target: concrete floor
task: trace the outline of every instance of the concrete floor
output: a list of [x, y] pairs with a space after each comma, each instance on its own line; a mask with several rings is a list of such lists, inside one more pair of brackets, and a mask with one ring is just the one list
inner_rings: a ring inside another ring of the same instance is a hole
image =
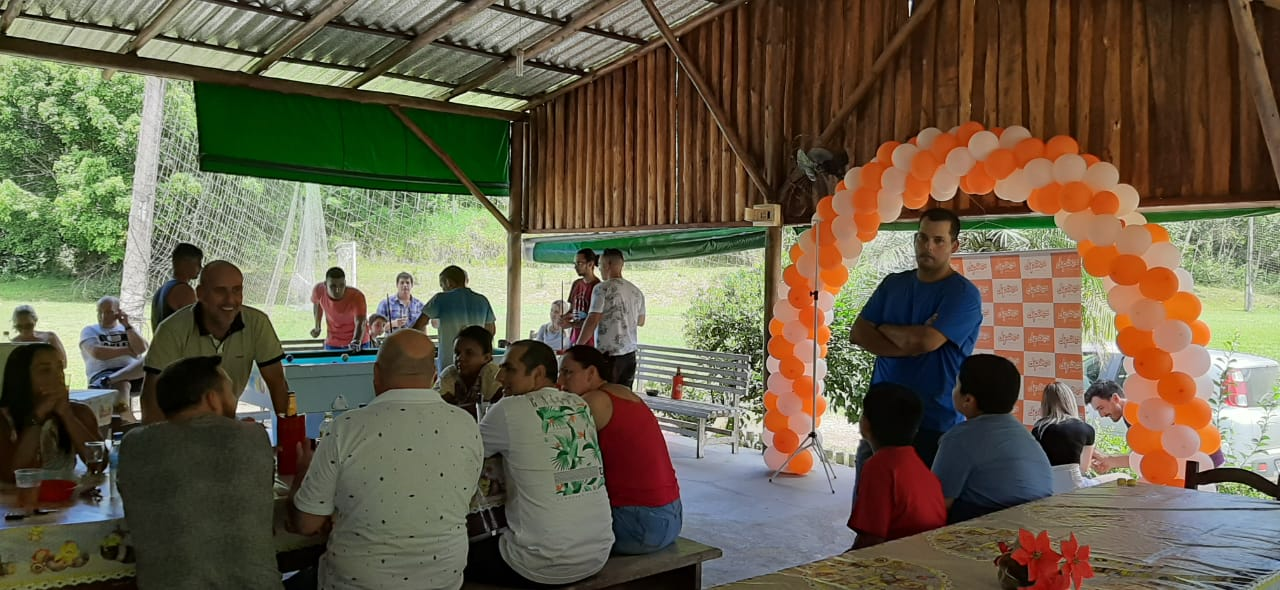
[[854, 470], [836, 464], [835, 495], [831, 491], [819, 466], [804, 477], [781, 476], [772, 483], [760, 452], [746, 449], [732, 455], [727, 444], [707, 447], [704, 458], [696, 459], [693, 439], [667, 434], [667, 441], [680, 484], [684, 515], [682, 536], [721, 549], [724, 557], [703, 564], [703, 587], [707, 588], [772, 572], [842, 553], [852, 545], [853, 535], [844, 525], [849, 517]]

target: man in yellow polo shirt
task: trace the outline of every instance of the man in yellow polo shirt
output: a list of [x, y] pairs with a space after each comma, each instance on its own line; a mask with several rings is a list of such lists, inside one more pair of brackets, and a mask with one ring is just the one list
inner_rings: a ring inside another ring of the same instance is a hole
[[260, 310], [242, 305], [243, 295], [243, 275], [237, 267], [227, 261], [214, 261], [203, 267], [196, 293], [197, 303], [174, 312], [158, 326], [145, 362], [145, 378], [142, 397], [143, 423], [163, 421], [163, 414], [156, 402], [156, 378], [169, 364], [180, 359], [199, 356], [222, 356], [222, 365], [232, 381], [233, 391], [238, 398], [246, 388], [255, 362], [268, 389], [276, 413], [284, 412], [287, 405], [288, 386], [281, 361], [284, 357], [283, 349], [268, 316]]

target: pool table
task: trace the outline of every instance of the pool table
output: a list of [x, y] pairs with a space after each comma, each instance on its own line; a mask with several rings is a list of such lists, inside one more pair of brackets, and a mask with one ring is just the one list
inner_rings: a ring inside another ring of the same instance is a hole
[[302, 414], [321, 414], [332, 409], [333, 402], [340, 394], [345, 400], [348, 408], [353, 409], [374, 399], [372, 373], [377, 350], [364, 350], [354, 353], [339, 351], [307, 350], [287, 352], [283, 365], [290, 389], [296, 393], [298, 412]]

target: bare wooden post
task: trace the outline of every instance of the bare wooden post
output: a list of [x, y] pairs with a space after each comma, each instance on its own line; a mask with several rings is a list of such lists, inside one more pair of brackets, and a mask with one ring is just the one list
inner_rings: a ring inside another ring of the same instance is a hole
[[153, 215], [158, 180], [159, 148], [164, 117], [164, 101], [166, 82], [163, 78], [148, 76], [144, 82], [144, 95], [142, 117], [140, 125], [126, 244], [126, 249], [120, 288], [122, 310], [142, 325], [149, 325], [142, 317], [148, 297], [148, 271], [152, 256]]
[[[783, 240], [782, 227], [767, 227], [764, 252], [765, 262], [763, 332], [763, 358], [768, 358], [768, 346], [771, 335], [768, 328], [773, 318], [773, 309], [778, 297], [778, 291], [777, 286], [781, 280], [782, 266], [782, 244]], [[766, 383], [769, 377], [767, 363], [762, 375]]]
[[526, 157], [525, 140], [528, 125], [516, 122], [512, 125], [511, 146], [510, 198], [508, 215], [513, 229], [508, 230], [508, 250], [506, 338], [512, 342], [524, 339], [521, 329], [521, 286], [523, 255], [522, 243], [524, 186]]
[[1260, 122], [1270, 155], [1274, 174], [1280, 184], [1280, 110], [1277, 106], [1276, 96], [1269, 75], [1257, 29], [1252, 13], [1249, 0], [1228, 0], [1233, 20], [1234, 29], [1242, 54], [1242, 67], [1250, 84], [1259, 115]]

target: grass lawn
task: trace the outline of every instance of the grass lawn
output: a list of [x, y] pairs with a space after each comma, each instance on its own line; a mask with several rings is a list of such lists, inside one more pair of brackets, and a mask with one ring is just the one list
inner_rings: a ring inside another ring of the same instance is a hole
[[1254, 309], [1251, 313], [1244, 311], [1244, 293], [1242, 289], [1228, 289], [1212, 287], [1196, 287], [1205, 306], [1201, 317], [1213, 331], [1212, 348], [1226, 349], [1229, 341], [1236, 337], [1238, 351], [1280, 360], [1280, 338], [1275, 337], [1280, 324], [1280, 296], [1255, 294]]

